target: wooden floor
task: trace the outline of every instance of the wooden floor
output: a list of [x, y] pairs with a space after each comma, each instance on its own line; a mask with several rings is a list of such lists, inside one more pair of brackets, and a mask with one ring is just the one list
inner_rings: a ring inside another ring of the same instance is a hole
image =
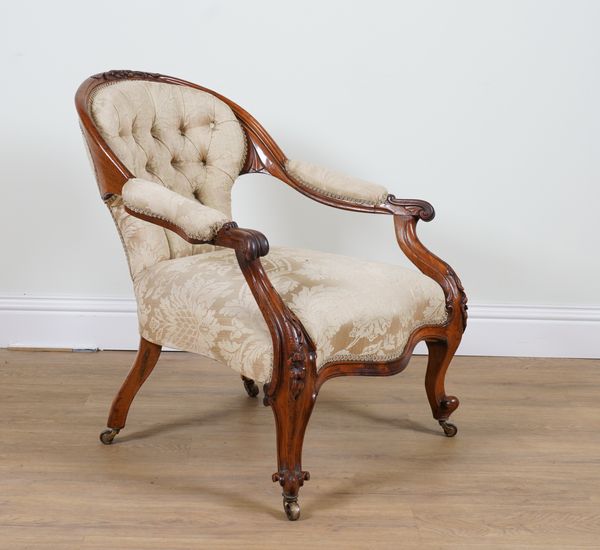
[[248, 398], [235, 372], [209, 361], [183, 353], [165, 353], [133, 406], [127, 427], [109, 447], [97, 441], [113, 395], [134, 358], [129, 352], [76, 353], [0, 351], [0, 549], [155, 549], [284, 548], [553, 549], [600, 548], [600, 361], [487, 358], [457, 358], [449, 371], [447, 388], [463, 402], [453, 417], [460, 429], [457, 437], [448, 440], [431, 417], [423, 388], [424, 358], [416, 357], [404, 373], [389, 379], [346, 378], [329, 381], [322, 389], [307, 433], [303, 466], [313, 475], [301, 492], [302, 519], [294, 524], [284, 518], [279, 487], [269, 480], [275, 469], [273, 414], [257, 400]]

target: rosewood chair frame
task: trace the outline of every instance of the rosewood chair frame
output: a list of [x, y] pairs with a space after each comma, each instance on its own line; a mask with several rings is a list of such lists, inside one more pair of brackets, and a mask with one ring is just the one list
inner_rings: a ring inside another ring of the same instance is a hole
[[[210, 243], [234, 250], [241, 270], [266, 322], [272, 338], [274, 357], [272, 378], [264, 387], [264, 404], [271, 407], [275, 418], [277, 441], [277, 470], [271, 478], [282, 486], [284, 509], [289, 520], [298, 519], [300, 512], [298, 501], [299, 488], [311, 477], [302, 467], [301, 456], [305, 431], [319, 391], [325, 381], [340, 376], [389, 376], [399, 373], [406, 367], [417, 343], [425, 340], [429, 353], [425, 381], [425, 389], [433, 415], [449, 438], [457, 433], [456, 427], [447, 420], [459, 404], [458, 398], [446, 394], [444, 383], [446, 372], [459, 344], [467, 322], [467, 299], [460, 280], [452, 268], [423, 245], [417, 236], [416, 227], [419, 220], [427, 222], [434, 218], [434, 209], [428, 202], [412, 199], [400, 199], [390, 194], [385, 201], [374, 206], [359, 204], [327, 196], [305, 186], [286, 171], [286, 156], [268, 133], [249, 113], [227, 98], [211, 90], [180, 79], [159, 74], [119, 70], [97, 74], [84, 81], [77, 91], [75, 101], [85, 139], [89, 148], [101, 195], [105, 201], [120, 193], [125, 182], [134, 176], [111, 150], [100, 134], [90, 115], [90, 101], [94, 89], [107, 83], [124, 80], [142, 80], [185, 86], [210, 93], [226, 103], [232, 110], [242, 126], [249, 149], [241, 173], [264, 173], [272, 175], [313, 200], [339, 209], [392, 216], [399, 247], [419, 270], [437, 282], [443, 289], [448, 316], [445, 324], [436, 326], [421, 326], [412, 332], [401, 356], [392, 361], [372, 362], [341, 361], [328, 363], [317, 371], [315, 346], [299, 319], [285, 304], [271, 284], [260, 259], [269, 252], [269, 244], [265, 236], [256, 230], [239, 228], [235, 222], [227, 223]], [[102, 443], [109, 444], [125, 425], [127, 414], [134, 397], [155, 366], [162, 347], [141, 338], [139, 350], [133, 366], [112, 404], [107, 424], [109, 428], [101, 434]], [[179, 228], [163, 220], [126, 210], [132, 215], [173, 231], [192, 244], [203, 244], [207, 242], [191, 239]], [[247, 393], [254, 398], [260, 390], [253, 380], [242, 377]]]

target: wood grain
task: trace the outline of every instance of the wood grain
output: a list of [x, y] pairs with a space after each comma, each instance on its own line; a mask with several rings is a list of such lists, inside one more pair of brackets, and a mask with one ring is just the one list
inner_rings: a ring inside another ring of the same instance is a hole
[[109, 549], [279, 548], [283, 546], [312, 548], [503, 549], [597, 549], [600, 545], [600, 406], [600, 361], [455, 357], [449, 390], [462, 396], [463, 405], [455, 414], [461, 430], [457, 438], [445, 438], [433, 420], [424, 393], [425, 357], [415, 357], [403, 374], [391, 379], [343, 377], [323, 386], [307, 434], [303, 461], [314, 473], [304, 490], [301, 521], [290, 524], [281, 512], [278, 488], [268, 481], [276, 463], [272, 414], [255, 399], [248, 398], [233, 370], [190, 354], [164, 353], [131, 409], [127, 427], [111, 446], [103, 446], [97, 438], [112, 396], [133, 362], [133, 352], [68, 353], [32, 353], [0, 350], [0, 405], [3, 422], [0, 450], [0, 549]]

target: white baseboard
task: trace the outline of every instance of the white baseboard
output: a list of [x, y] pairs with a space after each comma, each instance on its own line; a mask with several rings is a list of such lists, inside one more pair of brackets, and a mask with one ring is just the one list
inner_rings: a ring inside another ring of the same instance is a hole
[[[0, 347], [62, 348], [77, 349], [136, 349], [139, 341], [134, 299], [110, 298], [62, 298], [22, 296], [0, 296]], [[458, 353], [464, 355], [595, 358], [600, 358], [600, 307], [568, 307], [501, 305], [476, 305], [469, 305], [468, 326]], [[421, 346], [416, 352], [425, 350]]]

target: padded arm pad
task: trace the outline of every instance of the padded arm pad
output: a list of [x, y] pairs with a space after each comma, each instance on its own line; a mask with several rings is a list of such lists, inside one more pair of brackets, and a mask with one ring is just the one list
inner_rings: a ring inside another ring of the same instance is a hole
[[128, 179], [122, 189], [122, 197], [125, 207], [133, 212], [165, 221], [181, 229], [189, 238], [201, 241], [211, 241], [224, 224], [232, 220], [219, 211], [201, 204], [199, 201], [185, 197], [159, 184], [139, 178]]
[[368, 205], [378, 205], [386, 201], [388, 194], [387, 188], [380, 185], [349, 176], [306, 162], [288, 159], [285, 165], [287, 173], [305, 187], [320, 194], [345, 201]]

